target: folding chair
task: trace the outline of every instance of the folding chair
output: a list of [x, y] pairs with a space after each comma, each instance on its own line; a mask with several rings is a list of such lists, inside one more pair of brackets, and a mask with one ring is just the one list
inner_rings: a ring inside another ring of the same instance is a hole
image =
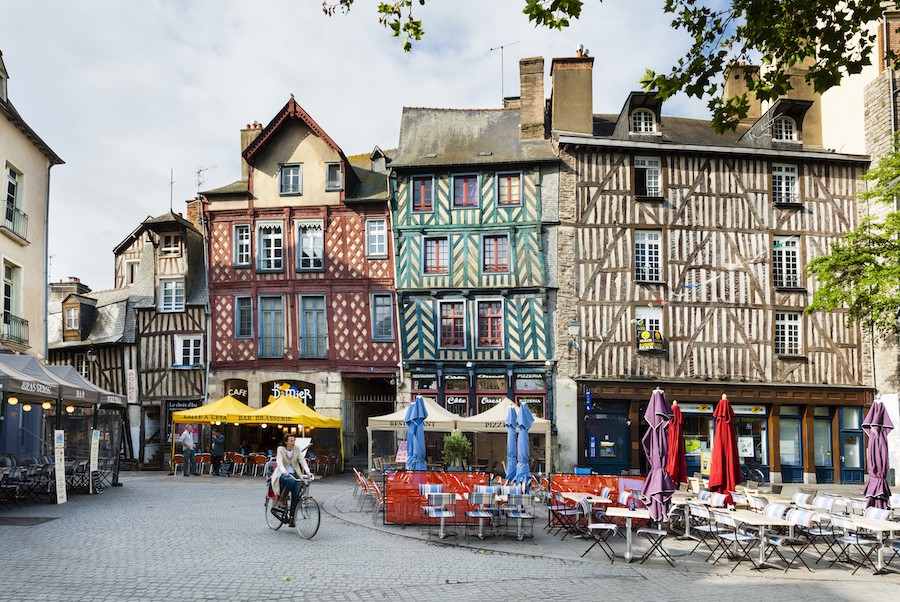
[[[810, 541], [805, 537], [777, 534], [766, 537], [766, 547], [765, 560], [767, 560], [774, 554], [787, 563], [785, 573], [789, 570], [795, 561], [799, 560], [808, 571], [812, 572], [810, 568], [805, 562], [801, 555], [810, 545]], [[799, 509], [790, 509], [787, 514], [786, 519], [803, 532], [810, 528], [816, 516], [815, 512]], [[794, 555], [788, 560], [781, 550], [790, 550]]]
[[553, 502], [548, 505], [548, 521], [547, 528], [553, 535], [557, 535], [561, 532], [565, 531], [563, 539], [570, 533], [575, 530], [581, 513], [580, 509], [570, 505], [560, 492], [553, 490]]
[[[434, 519], [439, 519], [440, 528], [438, 534], [439, 538], [443, 539], [451, 535], [456, 535], [456, 533], [445, 531], [446, 521], [449, 517], [451, 519], [456, 517], [454, 508], [456, 503], [456, 494], [452, 493], [429, 493], [427, 496], [428, 501], [427, 512], [429, 518]], [[434, 523], [429, 523], [429, 535], [430, 529]]]
[[595, 522], [595, 518], [599, 518], [603, 516], [603, 512], [593, 510], [590, 503], [587, 499], [582, 499], [580, 502], [582, 513], [586, 516], [583, 534], [590, 536], [594, 541], [581, 555], [583, 557], [594, 547], [599, 545], [600, 548], [613, 564], [613, 551], [608, 541], [609, 538], [617, 533], [618, 529], [617, 525], [607, 522]]
[[864, 508], [863, 515], [867, 518], [871, 518], [875, 520], [880, 520], [889, 521], [893, 520], [893, 514], [892, 510], [873, 507]]
[[[710, 553], [706, 560], [710, 559], [721, 545], [718, 539], [719, 528], [714, 522], [709, 510], [705, 505], [688, 502], [689, 521], [691, 519], [691, 533], [699, 533], [699, 536], [693, 536], [697, 539], [697, 543], [690, 553], [692, 555], [701, 544], [706, 546]], [[716, 547], [710, 545], [710, 539], [716, 542]]]
[[811, 505], [815, 498], [814, 494], [798, 491], [792, 496], [791, 503], [793, 505]]
[[667, 529], [663, 529], [661, 525], [654, 527], [642, 527], [637, 530], [637, 536], [647, 538], [651, 545], [640, 558], [641, 565], [651, 556], [654, 551], [658, 552], [667, 562], [669, 565], [674, 567], [674, 563], [672, 558], [662, 545], [669, 533]]
[[[507, 510], [506, 515], [508, 519], [514, 519], [516, 522], [516, 535], [518, 540], [522, 541], [526, 536], [533, 537], [533, 527], [535, 518], [534, 509], [534, 497], [530, 495], [520, 494], [510, 494], [507, 498]], [[525, 521], [529, 521], [531, 526], [529, 535], [525, 534], [523, 528]]]
[[723, 551], [714, 560], [715, 564], [729, 552], [729, 543], [734, 544], [735, 552], [737, 559], [731, 573], [745, 560], [749, 560], [755, 568], [759, 568], [751, 555], [752, 548], [758, 543], [758, 538], [740, 530], [736, 520], [727, 513], [717, 510], [711, 510], [718, 529], [718, 536], [722, 542]]
[[732, 498], [733, 504], [735, 508], [749, 508], [749, 501], [748, 497], [745, 493], [733, 491], [730, 493]]
[[[855, 567], [852, 574], [856, 573], [867, 562], [877, 572], [877, 568], [871, 558], [871, 554], [881, 545], [877, 540], [866, 535], [857, 532], [851, 519], [838, 515], [831, 515], [831, 523], [834, 530], [838, 530], [843, 534], [835, 536], [835, 543], [839, 548], [836, 558], [829, 564], [829, 568], [839, 561], [849, 564]], [[852, 549], [858, 551], [863, 557], [856, 563], [848, 551]]]
[[484, 540], [484, 525], [487, 520], [489, 525], [496, 515], [494, 507], [495, 503], [495, 493], [491, 492], [474, 492], [468, 493], [468, 502], [472, 509], [466, 512], [466, 522], [465, 535], [468, 535], [468, 531], [470, 524], [469, 519], [477, 520], [478, 528], [478, 538]]

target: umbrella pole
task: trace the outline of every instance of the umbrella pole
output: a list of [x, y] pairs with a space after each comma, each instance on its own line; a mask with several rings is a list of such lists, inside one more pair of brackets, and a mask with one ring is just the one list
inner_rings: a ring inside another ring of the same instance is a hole
[[368, 472], [372, 467], [373, 447], [373, 436], [372, 432], [371, 427], [367, 427], [367, 438], [368, 448], [367, 446], [368, 454], [368, 461], [366, 469], [366, 475]]
[[170, 474], [173, 475], [175, 474], [174, 456], [175, 454], [175, 422], [174, 417], [172, 421], [171, 438], [171, 443], [170, 466]]

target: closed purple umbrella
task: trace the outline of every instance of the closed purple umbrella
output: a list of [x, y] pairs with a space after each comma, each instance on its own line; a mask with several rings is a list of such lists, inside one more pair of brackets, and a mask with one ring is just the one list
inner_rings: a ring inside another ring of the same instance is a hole
[[889, 461], [887, 437], [893, 426], [892, 422], [886, 411], [883, 403], [875, 400], [862, 424], [862, 428], [869, 438], [867, 448], [867, 470], [869, 478], [862, 491], [867, 497], [867, 507], [889, 508], [889, 500], [891, 492], [886, 479], [889, 468]]
[[662, 390], [658, 388], [653, 392], [644, 415], [649, 427], [642, 439], [642, 445], [650, 467], [649, 473], [646, 479], [643, 493], [651, 516], [654, 521], [661, 521], [668, 515], [671, 498], [675, 488], [672, 478], [666, 470], [666, 465], [668, 457], [668, 427], [672, 414], [672, 409]]

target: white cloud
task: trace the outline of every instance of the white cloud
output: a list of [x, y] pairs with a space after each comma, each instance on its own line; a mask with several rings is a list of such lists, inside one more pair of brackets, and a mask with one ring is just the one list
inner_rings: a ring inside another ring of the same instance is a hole
[[[239, 128], [256, 119], [266, 124], [292, 95], [349, 155], [396, 146], [402, 106], [493, 107], [500, 106], [500, 53], [489, 48], [517, 41], [504, 50], [505, 94], [518, 94], [518, 59], [533, 56], [553, 57], [574, 55], [576, 45], [584, 43], [594, 57], [594, 110], [616, 114], [646, 67], [665, 70], [688, 48], [685, 35], [672, 31], [658, 1], [586, 2], [583, 17], [563, 33], [534, 28], [521, 13], [525, 0], [429, 0], [424, 7], [414, 3], [417, 16], [424, 18], [425, 38], [407, 55], [377, 22], [374, 3], [359, 1], [349, 16], [324, 17], [319, 3], [306, 0], [194, 0], [190, 2], [99, 0], [7, 3], [0, 26], [0, 45], [10, 76], [9, 96], [29, 124], [67, 163], [52, 169], [50, 243], [53, 280], [76, 275], [95, 290], [112, 286], [112, 249], [146, 217], [169, 210], [169, 173], [175, 170], [174, 207], [179, 212], [197, 190], [197, 170], [205, 167], [203, 189], [223, 185], [240, 178]], [[676, 98], [667, 103], [667, 114], [706, 116], [704, 102]]]

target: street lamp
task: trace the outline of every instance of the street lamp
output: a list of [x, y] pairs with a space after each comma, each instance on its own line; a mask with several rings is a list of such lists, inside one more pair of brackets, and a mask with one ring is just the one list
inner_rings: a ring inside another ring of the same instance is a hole
[[571, 337], [571, 340], [569, 344], [569, 353], [571, 356], [573, 349], [576, 353], [581, 350], [578, 342], [578, 336], [580, 332], [580, 324], [577, 318], [573, 318], [570, 323], [568, 327], [568, 332]]

